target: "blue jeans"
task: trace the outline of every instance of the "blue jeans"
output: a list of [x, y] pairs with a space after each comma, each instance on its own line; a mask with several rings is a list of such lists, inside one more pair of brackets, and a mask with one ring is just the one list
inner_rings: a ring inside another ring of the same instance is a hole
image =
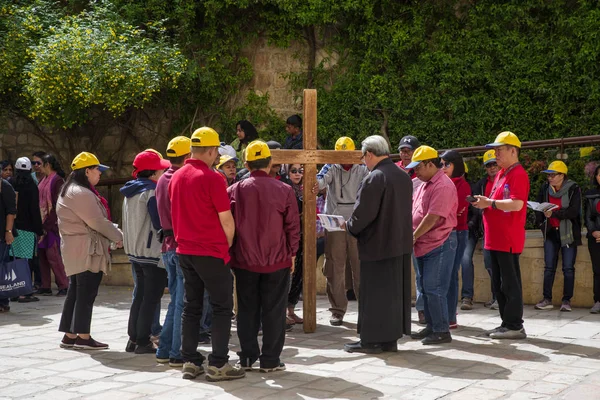
[[415, 272], [416, 299], [416, 303], [415, 308], [416, 306], [417, 311], [424, 311], [423, 289], [422, 284], [421, 274], [418, 267], [417, 259], [413, 253], [412, 257], [413, 263], [413, 268]]
[[162, 257], [168, 274], [168, 286], [171, 299], [160, 336], [159, 346], [157, 352], [157, 358], [165, 358], [181, 359], [181, 320], [183, 308], [183, 298], [184, 294], [183, 275], [176, 252], [174, 250], [163, 253]]
[[[469, 233], [467, 243], [461, 265], [462, 267], [462, 287], [461, 298], [466, 298], [473, 299], [474, 295], [474, 271], [473, 256], [478, 242], [478, 238]], [[493, 302], [496, 298], [491, 281], [492, 272], [491, 265], [491, 258], [489, 250], [485, 250], [484, 239], [482, 243], [484, 266], [490, 277], [490, 284]]]
[[447, 297], [457, 244], [457, 239], [455, 234], [451, 234], [443, 244], [423, 256], [416, 258], [416, 263], [419, 270], [423, 291], [424, 313], [428, 328], [435, 332], [449, 332], [448, 308]]
[[[160, 317], [161, 305], [159, 301], [154, 317], [151, 328], [151, 334], [154, 336], [159, 336], [163, 326], [160, 325]], [[133, 277], [134, 285], [132, 296], [133, 299], [135, 299], [137, 291], [137, 276], [134, 268], [132, 264], [132, 273]]]
[[562, 251], [562, 267], [564, 278], [564, 285], [562, 301], [570, 301], [573, 295], [574, 288], [575, 272], [574, 266], [577, 254], [577, 245], [565, 246], [561, 246], [558, 231], [553, 229], [547, 235], [544, 245], [544, 258], [545, 262], [543, 292], [543, 297], [552, 300], [552, 289], [558, 263], [559, 251]]
[[468, 230], [463, 230], [461, 231], [454, 231], [450, 234], [456, 236], [457, 244], [456, 251], [454, 257], [453, 265], [447, 297], [448, 305], [448, 316], [450, 324], [456, 323], [456, 317], [458, 298], [459, 289], [458, 276], [461, 263], [463, 259], [468, 240]]

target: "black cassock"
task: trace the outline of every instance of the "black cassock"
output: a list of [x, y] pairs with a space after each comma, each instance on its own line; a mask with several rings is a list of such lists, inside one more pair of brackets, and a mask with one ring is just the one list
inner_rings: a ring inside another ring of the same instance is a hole
[[410, 333], [411, 317], [411, 268], [412, 236], [412, 182], [409, 176], [389, 159], [383, 159], [363, 181], [353, 213], [347, 224], [347, 231], [357, 238], [361, 264], [360, 281], [358, 332], [363, 343], [380, 343], [394, 341]]

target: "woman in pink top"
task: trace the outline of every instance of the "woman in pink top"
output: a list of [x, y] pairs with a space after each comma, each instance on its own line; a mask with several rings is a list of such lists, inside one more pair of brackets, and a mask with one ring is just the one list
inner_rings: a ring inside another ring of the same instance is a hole
[[458, 199], [457, 216], [457, 224], [454, 230], [457, 237], [457, 246], [447, 298], [449, 323], [450, 330], [458, 327], [456, 318], [457, 312], [457, 306], [459, 289], [458, 284], [458, 275], [459, 269], [468, 240], [468, 211], [469, 203], [465, 198], [471, 194], [471, 187], [464, 177], [465, 171], [463, 157], [456, 151], [452, 150], [444, 153], [441, 157], [441, 166], [447, 176], [452, 179], [456, 187]]

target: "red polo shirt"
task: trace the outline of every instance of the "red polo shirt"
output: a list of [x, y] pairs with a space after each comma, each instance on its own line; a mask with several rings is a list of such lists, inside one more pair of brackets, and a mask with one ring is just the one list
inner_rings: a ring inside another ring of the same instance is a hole
[[505, 176], [505, 169], [500, 170], [496, 176], [494, 184], [495, 190], [488, 196], [492, 200], [502, 200], [504, 195], [504, 188], [505, 184], [509, 184], [510, 199], [517, 200], [521, 200], [525, 203], [520, 211], [510, 212], [506, 212], [490, 207], [484, 209], [483, 216], [485, 239], [485, 249], [520, 254], [524, 250], [525, 236], [525, 229], [527, 206], [527, 202], [530, 189], [529, 178], [524, 168], [519, 164], [511, 170]]
[[202, 161], [193, 159], [188, 159], [183, 167], [174, 173], [169, 186], [169, 194], [171, 201], [171, 212], [173, 229], [177, 246], [177, 253], [186, 255], [207, 256], [223, 259], [226, 265], [229, 261], [229, 247], [225, 233], [222, 228], [218, 214], [230, 210], [230, 204], [223, 178]]

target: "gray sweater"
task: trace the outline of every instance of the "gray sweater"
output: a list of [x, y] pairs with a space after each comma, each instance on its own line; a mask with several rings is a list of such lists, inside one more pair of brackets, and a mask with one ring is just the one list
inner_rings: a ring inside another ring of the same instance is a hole
[[327, 193], [325, 209], [326, 214], [343, 216], [345, 220], [349, 219], [352, 214], [357, 197], [357, 193], [364, 179], [369, 173], [368, 169], [363, 165], [353, 165], [351, 169], [347, 171], [339, 164], [334, 165], [328, 164], [322, 168], [317, 177], [320, 191], [327, 186]]

